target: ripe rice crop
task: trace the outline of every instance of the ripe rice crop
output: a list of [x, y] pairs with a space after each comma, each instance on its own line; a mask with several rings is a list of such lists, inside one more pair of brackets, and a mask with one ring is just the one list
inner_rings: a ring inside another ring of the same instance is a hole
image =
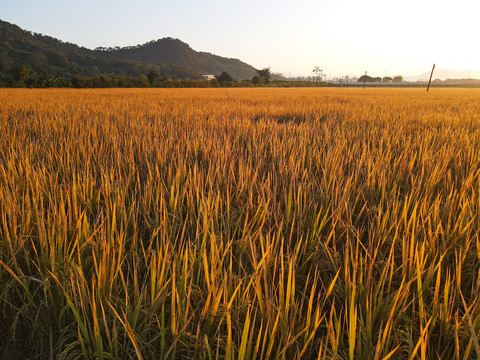
[[8, 359], [136, 358], [157, 359], [479, 359], [480, 301], [480, 91], [459, 89], [346, 89], [313, 89], [198, 89], [32, 90], [0, 89], [0, 352]]

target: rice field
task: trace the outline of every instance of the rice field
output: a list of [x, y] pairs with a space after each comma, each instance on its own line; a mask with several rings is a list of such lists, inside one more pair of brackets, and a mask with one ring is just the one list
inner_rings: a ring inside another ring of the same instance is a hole
[[53, 90], [0, 89], [0, 357], [4, 359], [372, 359], [480, 359], [480, 216], [480, 90], [452, 89], [336, 89], [257, 89], [163, 89]]

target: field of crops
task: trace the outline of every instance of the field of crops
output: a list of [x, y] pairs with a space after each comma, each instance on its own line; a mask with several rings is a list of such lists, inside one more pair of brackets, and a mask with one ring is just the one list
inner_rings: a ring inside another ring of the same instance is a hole
[[0, 90], [0, 359], [136, 358], [153, 359], [465, 359], [480, 358], [480, 217], [480, 90], [454, 89], [330, 89], [220, 89]]

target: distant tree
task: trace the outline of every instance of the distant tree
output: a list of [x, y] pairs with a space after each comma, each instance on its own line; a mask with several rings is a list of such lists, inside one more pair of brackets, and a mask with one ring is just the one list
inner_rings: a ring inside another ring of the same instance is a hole
[[84, 77], [77, 75], [71, 79], [71, 83], [73, 87], [78, 88], [82, 88], [87, 87], [87, 79]]
[[152, 87], [155, 81], [159, 76], [159, 74], [157, 70], [153, 69], [149, 71], [147, 75], [147, 79]]
[[395, 83], [399, 82], [403, 82], [403, 77], [401, 76], [395, 76], [394, 78], [393, 76], [392, 82], [396, 82]]
[[112, 82], [113, 82], [115, 87], [120, 87], [124, 88], [128, 87], [132, 87], [132, 79], [126, 76], [122, 75], [118, 76], [113, 77]]
[[366, 75], [363, 75], [359, 78], [358, 78], [357, 82], [361, 83], [366, 82], [372, 82], [373, 78], [370, 76]]
[[288, 80], [288, 77], [285, 75], [281, 73], [272, 73], [271, 75], [271, 79], [272, 81], [277, 80], [279, 80], [283, 81]]
[[50, 87], [54, 87], [59, 85], [57, 82], [58, 79], [53, 76], [47, 72], [43, 71], [38, 73], [37, 82], [35, 86], [38, 87], [43, 88]]
[[99, 76], [94, 76], [96, 77], [92, 79], [92, 86], [96, 88], [105, 88], [112, 87], [112, 79], [104, 74], [103, 74]]
[[18, 85], [19, 85], [23, 86], [28, 78], [30, 71], [25, 65], [21, 66], [15, 66], [10, 69], [10, 72], [12, 76], [14, 81], [18, 83]]
[[216, 78], [220, 86], [232, 86], [233, 84], [233, 79], [231, 75], [227, 72], [222, 72], [222, 74]]
[[256, 70], [256, 71], [258, 75], [262, 80], [265, 84], [268, 84], [270, 80], [272, 73], [271, 75], [270, 67], [259, 70]]
[[40, 83], [40, 77], [38, 73], [31, 69], [27, 78], [24, 82], [24, 85], [28, 87], [39, 87]]
[[216, 78], [214, 79], [213, 79], [209, 81], [209, 85], [212, 87], [219, 87], [220, 85], [220, 84]]
[[258, 76], [254, 76], [252, 79], [252, 83], [255, 85], [259, 85], [261, 81], [261, 78]]
[[382, 82], [387, 83], [392, 81], [392, 78], [390, 77], [384, 77], [382, 80]]
[[372, 77], [368, 75], [363, 75], [356, 81], [362, 83], [365, 81], [368, 82], [381, 82], [382, 80], [382, 78], [380, 77]]
[[150, 84], [148, 78], [144, 76], [140, 76], [140, 77], [136, 79], [135, 84], [135, 86], [144, 87], [148, 87]]
[[319, 77], [321, 82], [323, 75], [323, 70], [318, 67], [320, 66], [315, 66], [312, 71], [315, 75], [315, 82], [318, 82]]

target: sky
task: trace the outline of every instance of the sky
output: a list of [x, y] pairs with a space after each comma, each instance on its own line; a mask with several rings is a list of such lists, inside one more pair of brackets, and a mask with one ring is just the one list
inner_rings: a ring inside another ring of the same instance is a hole
[[347, 75], [360, 77], [366, 70], [370, 76], [413, 76], [430, 70], [434, 62], [437, 67], [461, 70], [480, 69], [479, 22], [480, 0], [394, 0], [332, 0], [324, 1], [302, 0], [242, 0], [169, 0], [95, 0], [70, 1], [62, 0], [0, 0], [0, 19], [17, 25], [27, 30], [52, 36], [87, 48], [135, 45], [165, 37], [177, 38], [187, 43], [195, 50], [208, 52], [227, 57], [238, 58], [258, 68], [270, 67], [272, 71], [293, 76], [310, 76], [314, 66], [318, 66], [330, 77]]

